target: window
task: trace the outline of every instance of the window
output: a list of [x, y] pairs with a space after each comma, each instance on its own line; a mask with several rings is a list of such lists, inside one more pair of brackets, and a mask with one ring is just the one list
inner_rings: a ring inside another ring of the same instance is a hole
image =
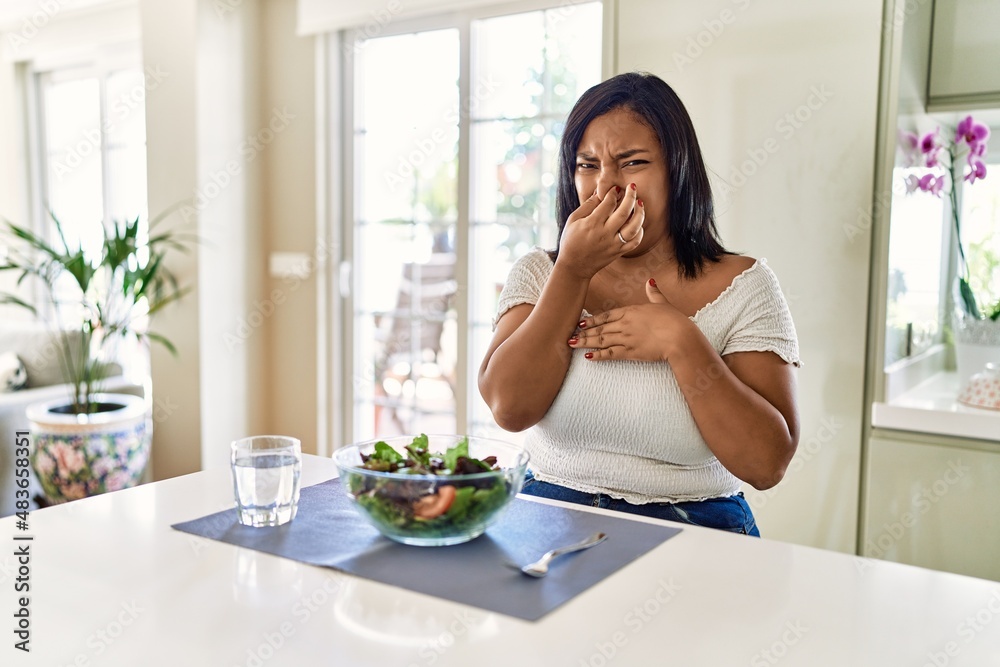
[[[499, 291], [513, 262], [535, 245], [554, 247], [556, 235], [554, 208], [557, 152], [564, 118], [581, 93], [601, 80], [602, 5], [597, 1], [496, 17], [466, 16], [436, 29], [373, 38], [346, 45], [351, 54], [353, 159], [347, 166], [353, 223], [350, 235], [352, 282], [348, 310], [353, 347], [345, 390], [353, 407], [346, 436], [355, 440], [401, 433], [462, 432], [513, 437], [496, 426], [478, 391], [475, 377], [489, 342]], [[467, 72], [459, 70], [464, 55], [470, 66]]]
[[904, 358], [923, 352], [940, 339], [946, 299], [941, 286], [948, 283], [941, 278], [949, 269], [946, 253], [950, 230], [947, 220], [946, 200], [929, 193], [918, 191], [907, 194], [905, 181], [909, 175], [923, 176], [927, 169], [896, 167], [894, 171], [890, 230], [885, 361], [886, 367]]
[[147, 216], [144, 94], [146, 84], [142, 69], [136, 68], [59, 70], [37, 74], [40, 145], [43, 157], [41, 168], [41, 208], [47, 219], [49, 209], [60, 222], [70, 244], [82, 243], [85, 250], [95, 252], [103, 236], [100, 226], [117, 219]]
[[[100, 251], [104, 237], [103, 226], [126, 219], [148, 219], [144, 100], [148, 83], [141, 68], [120, 63], [116, 66], [100, 66], [47, 71], [35, 75], [38, 147], [38, 221], [41, 231], [53, 243], [60, 243], [53, 216], [58, 220], [68, 245], [74, 249], [79, 243], [87, 256], [94, 258]], [[116, 360], [126, 368], [142, 372], [146, 362], [141, 347], [133, 341], [125, 341], [115, 350]], [[71, 295], [65, 308], [74, 307], [77, 288], [66, 274], [56, 286], [56, 299], [62, 294]], [[78, 318], [79, 313], [60, 310], [49, 315], [63, 325]]]
[[985, 179], [962, 189], [963, 227], [962, 233], [971, 271], [970, 284], [980, 301], [979, 308], [987, 315], [1000, 305], [1000, 160], [993, 159], [986, 164], [987, 174]]

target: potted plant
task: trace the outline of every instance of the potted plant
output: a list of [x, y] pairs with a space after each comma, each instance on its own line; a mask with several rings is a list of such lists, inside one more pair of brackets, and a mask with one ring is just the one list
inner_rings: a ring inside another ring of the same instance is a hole
[[102, 225], [103, 237], [99, 252], [89, 252], [79, 243], [69, 243], [59, 220], [52, 216], [59, 240], [52, 244], [30, 230], [7, 221], [2, 233], [8, 246], [7, 256], [0, 259], [0, 271], [18, 271], [18, 285], [30, 279], [42, 285], [50, 308], [44, 311], [11, 293], [0, 293], [0, 302], [24, 307], [52, 326], [55, 354], [70, 390], [69, 397], [30, 405], [27, 411], [33, 438], [30, 462], [49, 501], [55, 503], [128, 487], [139, 482], [148, 460], [153, 426], [145, 399], [134, 395], [102, 393], [103, 382], [118, 369], [115, 363], [118, 349], [125, 340], [156, 341], [176, 353], [171, 342], [147, 329], [150, 317], [185, 294], [163, 263], [169, 249], [184, 251], [190, 246], [183, 234], [160, 230], [155, 226], [166, 214], [150, 222], [148, 233], [139, 218]]
[[[906, 132], [901, 134], [904, 150], [910, 157], [910, 166], [927, 167], [928, 171], [920, 176], [911, 174], [906, 181], [907, 192], [924, 191], [940, 197], [947, 194], [957, 250], [957, 278], [954, 293], [955, 306], [952, 322], [960, 386], [964, 385], [973, 374], [981, 370], [989, 362], [1000, 362], [1000, 295], [989, 296], [987, 281], [975, 281], [976, 273], [968, 256], [962, 236], [962, 212], [959, 188], [964, 183], [971, 185], [986, 177], [984, 158], [991, 129], [968, 115], [951, 132], [939, 126], [922, 137]], [[976, 261], [989, 262], [990, 258], [987, 252]]]

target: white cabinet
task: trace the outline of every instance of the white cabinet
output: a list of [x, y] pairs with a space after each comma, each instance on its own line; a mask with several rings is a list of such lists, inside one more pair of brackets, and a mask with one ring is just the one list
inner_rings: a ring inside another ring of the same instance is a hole
[[1000, 103], [1000, 40], [997, 35], [1000, 30], [1000, 3], [995, 0], [937, 0], [934, 4], [934, 11], [928, 107], [934, 109], [995, 105]]
[[861, 555], [1000, 581], [1000, 503], [996, 500], [1000, 485], [1000, 442], [993, 444], [944, 438], [893, 435], [872, 436], [869, 446]]

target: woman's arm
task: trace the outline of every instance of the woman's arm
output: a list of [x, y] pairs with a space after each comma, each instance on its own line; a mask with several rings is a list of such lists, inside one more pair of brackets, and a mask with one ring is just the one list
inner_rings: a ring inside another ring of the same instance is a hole
[[670, 356], [670, 364], [704, 440], [721, 463], [736, 476], [760, 490], [771, 488], [781, 481], [796, 449], [799, 436], [799, 424], [793, 367], [773, 352], [740, 352], [720, 357], [697, 327], [691, 322], [692, 331]]
[[[577, 327], [591, 279], [596, 273], [626, 252], [633, 251], [642, 241], [643, 206], [636, 206], [637, 196], [633, 189], [625, 193], [619, 206], [615, 191], [609, 190], [602, 199], [596, 192], [570, 215], [563, 231], [558, 258], [535, 306], [524, 304], [511, 308], [499, 319], [494, 337], [479, 371], [479, 389], [499, 426], [510, 431], [521, 431], [537, 423], [545, 415], [561, 386], [570, 362], [571, 350], [566, 343]], [[620, 229], [630, 241], [623, 244], [617, 238]]]
[[589, 282], [568, 274], [556, 263], [536, 305], [522, 304], [509, 309], [499, 320], [495, 334], [479, 372], [479, 388], [498, 425], [509, 431], [521, 431], [535, 424], [544, 416], [558, 392], [568, 368], [572, 351], [566, 344], [578, 324]]

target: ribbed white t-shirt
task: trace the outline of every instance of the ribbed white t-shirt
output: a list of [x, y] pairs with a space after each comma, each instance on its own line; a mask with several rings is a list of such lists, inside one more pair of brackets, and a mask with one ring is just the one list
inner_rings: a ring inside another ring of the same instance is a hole
[[[669, 363], [624, 360], [595, 362], [584, 359], [585, 349], [575, 349], [560, 391], [542, 420], [527, 432], [526, 446], [531, 456], [530, 467], [538, 479], [589, 493], [603, 493], [635, 504], [700, 500], [737, 494], [742, 482], [727, 470], [711, 452], [699, 431]], [[741, 273], [715, 300], [701, 309], [691, 318], [719, 355], [750, 351], [772, 351], [788, 363], [800, 366], [797, 338], [791, 315], [776, 278], [763, 258]], [[500, 296], [495, 324], [508, 309], [523, 303], [536, 304], [554, 266], [546, 251], [536, 247], [514, 264]]]

